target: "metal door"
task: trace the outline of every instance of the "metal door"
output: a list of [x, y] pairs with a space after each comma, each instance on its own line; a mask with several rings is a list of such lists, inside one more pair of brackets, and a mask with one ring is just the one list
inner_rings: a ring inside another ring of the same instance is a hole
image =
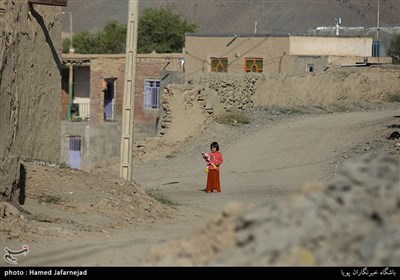
[[69, 166], [72, 168], [80, 168], [81, 160], [81, 138], [79, 137], [69, 137], [69, 153], [68, 157], [69, 161]]

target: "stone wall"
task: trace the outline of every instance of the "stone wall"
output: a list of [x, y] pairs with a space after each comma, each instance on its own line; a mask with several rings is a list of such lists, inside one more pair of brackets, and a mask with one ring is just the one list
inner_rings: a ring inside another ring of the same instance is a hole
[[175, 101], [174, 95], [178, 95], [183, 96], [184, 103], [180, 108], [187, 111], [194, 107], [200, 107], [202, 116], [198, 116], [207, 125], [212, 120], [213, 116], [232, 110], [245, 110], [254, 107], [253, 98], [257, 88], [256, 84], [266, 79], [264, 75], [248, 73], [250, 74], [206, 74], [191, 80], [189, 84], [181, 85], [175, 85], [166, 87], [161, 97], [161, 102], [163, 111], [160, 126], [159, 134], [163, 136], [171, 126], [171, 123], [177, 113], [171, 108], [173, 107], [171, 103]]
[[27, 0], [16, 1], [6, 0], [0, 0], [0, 131], [0, 199], [11, 200], [14, 192], [18, 187], [21, 159], [35, 159], [45, 161], [58, 162], [60, 146], [60, 125], [59, 116], [60, 112], [61, 70], [61, 8], [53, 6], [34, 5], [30, 7]]

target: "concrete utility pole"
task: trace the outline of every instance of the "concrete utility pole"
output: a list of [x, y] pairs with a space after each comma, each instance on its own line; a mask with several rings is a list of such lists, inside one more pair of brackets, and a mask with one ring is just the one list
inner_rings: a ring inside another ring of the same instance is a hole
[[138, 12], [139, 0], [129, 0], [127, 33], [126, 48], [126, 59], [125, 74], [123, 100], [121, 142], [120, 167], [120, 175], [123, 179], [131, 181], [132, 179], [132, 167], [133, 163], [132, 159], [133, 143], [134, 101], [135, 98], [136, 72], [137, 42], [138, 18]]
[[74, 53], [75, 51], [73, 45], [73, 25], [72, 16], [72, 12], [62, 12], [62, 15], [69, 15], [69, 27], [70, 33], [69, 31], [70, 38], [70, 42], [69, 53]]
[[377, 21], [377, 36], [378, 52], [378, 65], [380, 65], [380, 60], [379, 62], [380, 56], [380, 43], [379, 41], [380, 37], [379, 39], [380, 25], [380, 1], [378, 0], [378, 4]]

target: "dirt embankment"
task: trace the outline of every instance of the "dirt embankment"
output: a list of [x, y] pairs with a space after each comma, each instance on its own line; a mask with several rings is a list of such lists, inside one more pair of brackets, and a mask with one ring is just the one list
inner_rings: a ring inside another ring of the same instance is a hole
[[138, 183], [125, 181], [116, 177], [111, 177], [103, 173], [92, 174], [84, 171], [62, 167], [47, 163], [34, 161], [23, 163], [22, 170], [24, 184], [19, 194], [20, 206], [10, 203], [0, 202], [0, 220], [2, 240], [3, 245], [6, 239], [19, 240], [26, 242], [43, 241], [56, 239], [71, 240], [82, 234], [106, 233], [111, 230], [129, 226], [140, 226], [144, 224], [151, 223], [160, 218], [173, 218], [176, 214], [176, 210], [163, 204], [148, 196]]

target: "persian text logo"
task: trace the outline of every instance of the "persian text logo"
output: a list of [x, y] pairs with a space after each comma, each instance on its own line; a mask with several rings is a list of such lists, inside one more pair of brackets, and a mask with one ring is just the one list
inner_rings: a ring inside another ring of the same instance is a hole
[[4, 255], [4, 259], [7, 263], [15, 265], [18, 264], [17, 260], [18, 259], [13, 256], [23, 255], [22, 254], [26, 256], [29, 252], [29, 248], [28, 245], [23, 245], [22, 248], [22, 250], [16, 251], [10, 250], [9, 248], [5, 247], [6, 254]]

